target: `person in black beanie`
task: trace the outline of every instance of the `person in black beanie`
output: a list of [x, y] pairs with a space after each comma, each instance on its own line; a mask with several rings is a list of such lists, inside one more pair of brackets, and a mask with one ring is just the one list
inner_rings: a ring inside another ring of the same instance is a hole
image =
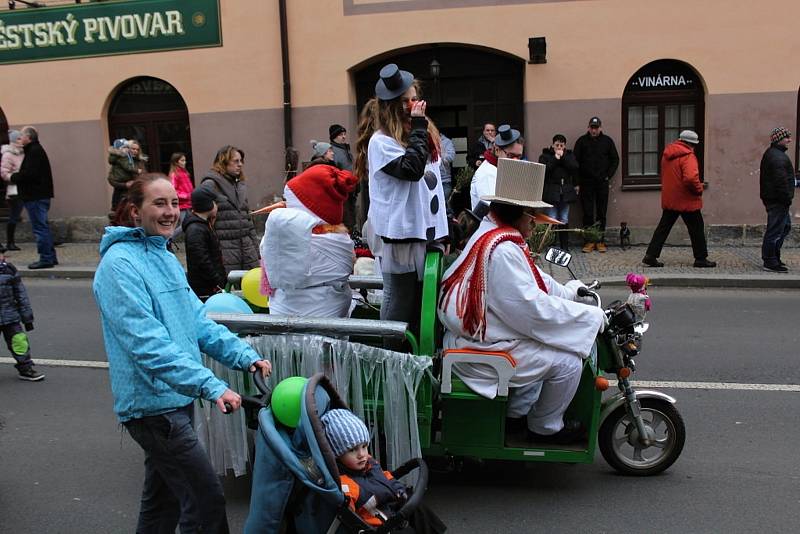
[[[350, 146], [347, 142], [347, 131], [341, 124], [334, 124], [329, 127], [329, 136], [334, 154], [334, 165], [341, 170], [353, 171], [353, 158], [350, 150]], [[344, 210], [344, 218], [343, 222], [352, 233], [356, 224], [356, 201], [361, 187], [356, 186], [356, 189], [349, 196], [345, 203]]]
[[213, 228], [213, 224], [217, 213], [217, 207], [214, 193], [204, 188], [197, 188], [191, 194], [192, 208], [183, 221], [182, 228], [185, 235], [185, 244], [187, 263], [187, 277], [190, 287], [203, 302], [210, 296], [223, 290], [227, 280], [218, 238]]
[[771, 272], [784, 273], [788, 272], [788, 268], [781, 258], [781, 250], [784, 240], [789, 234], [791, 230], [791, 216], [790, 209], [794, 196], [795, 178], [792, 163], [787, 153], [788, 147], [792, 139], [791, 131], [783, 127], [777, 127], [772, 130], [770, 138], [770, 145], [764, 153], [760, 165], [760, 197], [765, 207], [767, 214], [767, 223], [762, 242], [762, 257], [764, 270]]

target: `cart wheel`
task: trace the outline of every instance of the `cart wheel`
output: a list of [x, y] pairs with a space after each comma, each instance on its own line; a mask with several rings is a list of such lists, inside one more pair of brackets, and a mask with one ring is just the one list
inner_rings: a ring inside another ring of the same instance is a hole
[[639, 435], [635, 423], [622, 405], [606, 418], [600, 428], [598, 439], [600, 450], [607, 463], [623, 474], [638, 476], [654, 475], [663, 471], [673, 464], [681, 454], [685, 441], [685, 426], [681, 415], [671, 403], [659, 399], [645, 398], [640, 400], [642, 417], [645, 425], [654, 434], [654, 443], [648, 446], [639, 442]]

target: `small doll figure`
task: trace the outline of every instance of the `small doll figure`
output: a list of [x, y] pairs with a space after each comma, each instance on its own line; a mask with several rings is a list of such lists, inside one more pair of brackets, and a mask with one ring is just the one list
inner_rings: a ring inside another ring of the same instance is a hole
[[647, 312], [651, 309], [651, 300], [647, 293], [647, 287], [649, 280], [646, 276], [633, 273], [629, 273], [626, 277], [626, 283], [631, 290], [631, 293], [628, 298], [627, 302], [635, 312], [638, 321], [643, 321]]

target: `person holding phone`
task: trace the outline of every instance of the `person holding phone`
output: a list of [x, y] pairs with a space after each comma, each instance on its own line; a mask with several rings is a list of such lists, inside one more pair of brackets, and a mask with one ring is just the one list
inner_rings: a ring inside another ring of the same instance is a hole
[[358, 135], [355, 174], [361, 181], [369, 183], [369, 198], [368, 223], [374, 236], [369, 245], [373, 253], [378, 252], [384, 284], [384, 298], [381, 309], [381, 319], [414, 323], [427, 243], [446, 237], [448, 233], [445, 201], [441, 179], [439, 162], [441, 150], [438, 130], [426, 116], [426, 102], [420, 99], [420, 86], [410, 72], [400, 70], [394, 63], [382, 67], [375, 89], [375, 97], [368, 101], [361, 113]]

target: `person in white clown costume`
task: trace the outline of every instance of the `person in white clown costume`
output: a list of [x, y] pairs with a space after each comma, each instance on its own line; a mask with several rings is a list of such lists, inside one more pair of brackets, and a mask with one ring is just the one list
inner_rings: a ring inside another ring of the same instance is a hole
[[285, 201], [259, 210], [253, 213], [270, 212], [260, 246], [263, 274], [262, 282], [269, 297], [270, 314], [313, 317], [348, 317], [352, 310], [352, 291], [348, 281], [355, 259], [353, 242], [343, 222], [344, 203], [357, 184], [352, 172], [339, 170], [333, 166], [319, 165], [310, 168], [289, 181], [284, 188]]
[[522, 159], [523, 149], [520, 132], [506, 124], [497, 127], [497, 132], [493, 146], [484, 153], [485, 158], [472, 177], [470, 189], [471, 208], [474, 213], [478, 207], [482, 196], [489, 196], [495, 193], [498, 159], [502, 158], [513, 159]]
[[[564, 421], [564, 414], [578, 387], [583, 359], [589, 357], [596, 335], [604, 329], [605, 315], [599, 307], [582, 303], [576, 293], [583, 284], [577, 280], [562, 285], [535, 266], [526, 241], [532, 234], [535, 219], [542, 217], [534, 210], [550, 206], [541, 201], [544, 179], [544, 166], [537, 163], [500, 159], [495, 194], [480, 199], [489, 203], [489, 213], [456, 261], [444, 274], [439, 303], [438, 315], [445, 328], [444, 349], [470, 349], [507, 352], [516, 360], [515, 373], [510, 382], [507, 427], [513, 433], [526, 431], [527, 438], [534, 441], [564, 443], [580, 438], [585, 431], [578, 421]], [[487, 398], [495, 398], [497, 390], [497, 374], [486, 364], [461, 364], [453, 365], [453, 370], [473, 391]]]
[[411, 73], [400, 70], [394, 63], [382, 67], [375, 89], [376, 97], [367, 102], [361, 114], [356, 151], [355, 174], [363, 181], [367, 178], [369, 187], [368, 234], [374, 236], [369, 244], [372, 251], [380, 255], [379, 262], [384, 283], [380, 319], [404, 321], [414, 325], [419, 314], [420, 281], [422, 277], [427, 243], [448, 236], [445, 200], [440, 175], [439, 155], [440, 151], [438, 130], [425, 116], [426, 102], [419, 99], [419, 86]]

